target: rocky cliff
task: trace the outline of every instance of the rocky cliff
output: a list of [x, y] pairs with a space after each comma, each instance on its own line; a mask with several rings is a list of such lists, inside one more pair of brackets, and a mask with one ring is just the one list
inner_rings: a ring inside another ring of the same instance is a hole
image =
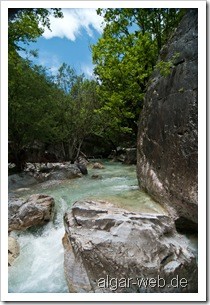
[[167, 205], [171, 213], [176, 219], [177, 228], [187, 230], [197, 230], [197, 174], [198, 170], [197, 155], [198, 151], [197, 140], [198, 123], [197, 118], [198, 112], [197, 108], [198, 104], [198, 82], [197, 78], [198, 72], [198, 64], [197, 60], [198, 54], [197, 13], [197, 9], [190, 9], [186, 14], [168, 43], [162, 50], [160, 58], [163, 62], [167, 62], [173, 58], [176, 53], [178, 56], [174, 62], [169, 75], [163, 77], [160, 72], [155, 71], [149, 83], [148, 89], [146, 94], [144, 107], [140, 118], [137, 149], [137, 174], [140, 187], [145, 190], [159, 202]]

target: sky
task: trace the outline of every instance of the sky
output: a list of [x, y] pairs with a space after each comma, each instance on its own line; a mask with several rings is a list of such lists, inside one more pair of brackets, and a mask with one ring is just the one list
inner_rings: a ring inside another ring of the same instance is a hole
[[[104, 19], [100, 16], [98, 16], [95, 8], [88, 9], [84, 8], [74, 9], [62, 9], [64, 17], [62, 18], [55, 18], [50, 16], [51, 32], [46, 27], [46, 29], [42, 36], [34, 43], [31, 43], [27, 46], [23, 46], [28, 50], [38, 50], [38, 58], [36, 59], [31, 56], [30, 59], [35, 63], [47, 67], [53, 75], [55, 74], [60, 66], [64, 62], [74, 68], [78, 74], [84, 73], [87, 78], [91, 78], [93, 74], [93, 66], [90, 45], [95, 44], [102, 33], [103, 29], [102, 23]], [[21, 56], [25, 56], [23, 52]]]

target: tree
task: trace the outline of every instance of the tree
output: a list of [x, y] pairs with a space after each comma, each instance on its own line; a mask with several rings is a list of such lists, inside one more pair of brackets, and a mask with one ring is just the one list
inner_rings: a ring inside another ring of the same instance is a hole
[[10, 60], [9, 65], [9, 111], [9, 130], [10, 152], [10, 157], [17, 165], [18, 169], [22, 169], [24, 165], [24, 153], [27, 148], [37, 142], [50, 142], [54, 137], [54, 112], [56, 111], [55, 98], [55, 94], [58, 90], [50, 80], [45, 69], [40, 66], [31, 67], [30, 62], [19, 57], [19, 59], [14, 61]]
[[9, 99], [8, 103], [9, 117], [9, 127], [10, 159], [15, 162], [19, 170], [23, 169], [25, 161], [24, 153], [26, 146], [32, 145], [36, 140], [43, 141], [48, 141], [52, 136], [52, 126], [53, 93], [55, 90], [54, 86], [47, 75], [46, 70], [39, 66], [32, 67], [30, 61], [22, 59], [18, 54], [18, 50], [25, 49], [18, 44], [21, 42], [25, 44], [33, 41], [43, 33], [45, 25], [50, 29], [49, 16], [52, 12], [55, 17], [62, 17], [61, 9], [54, 9], [50, 10], [44, 9], [9, 9], [9, 33], [8, 42], [9, 52], [8, 56], [9, 86]]
[[[73, 68], [64, 63], [59, 69], [57, 75], [54, 79], [49, 77], [46, 70], [41, 67], [32, 66], [30, 61], [21, 59], [17, 52], [23, 48], [21, 42], [25, 44], [35, 40], [43, 33], [46, 26], [50, 29], [49, 16], [52, 12], [55, 17], [62, 17], [61, 9], [13, 9], [9, 11], [9, 136], [11, 150], [15, 161], [19, 168], [23, 167], [22, 161], [20, 155], [26, 146], [32, 146], [34, 142], [39, 141], [44, 142], [46, 145], [50, 143], [61, 143], [63, 148], [65, 159], [73, 161], [78, 155], [83, 140], [86, 134], [90, 132], [91, 124], [94, 120], [91, 121], [93, 105], [96, 101], [92, 99], [94, 94], [90, 89], [95, 87], [91, 82], [85, 81], [83, 75], [77, 76]], [[88, 127], [86, 124], [89, 118]]]
[[109, 115], [111, 121], [109, 126], [110, 134], [119, 133], [130, 133], [131, 138], [136, 139], [138, 117], [143, 105], [144, 95], [146, 91], [148, 81], [156, 64], [161, 47], [167, 40], [172, 30], [179, 21], [183, 12], [178, 9], [137, 9], [133, 8], [125, 9], [115, 8], [117, 9], [98, 9], [98, 13], [104, 17], [106, 25], [102, 36], [99, 40], [97, 44], [92, 46], [93, 57], [93, 61], [96, 66], [95, 73], [100, 84], [99, 94], [104, 103], [101, 110], [105, 116]]
[[45, 26], [50, 30], [50, 24], [49, 17], [52, 13], [56, 18], [62, 18], [63, 16], [61, 9], [56, 8], [54, 9], [32, 8], [21, 9], [18, 8], [9, 9], [9, 18], [8, 31], [9, 37], [8, 36], [9, 49], [9, 53], [25, 48], [19, 46], [20, 41], [25, 44], [36, 41], [37, 38], [43, 34]]
[[63, 153], [66, 160], [70, 160], [73, 162], [78, 158], [84, 138], [89, 135], [96, 132], [99, 123], [97, 119], [98, 115], [95, 111], [99, 106], [99, 102], [96, 90], [97, 85], [94, 80], [89, 80], [84, 78], [84, 75], [76, 75], [75, 71], [70, 66], [63, 64], [59, 69], [56, 77], [55, 77], [57, 85], [63, 90], [65, 97], [57, 101], [57, 111], [55, 114], [55, 120], [57, 123], [57, 139], [62, 143]]

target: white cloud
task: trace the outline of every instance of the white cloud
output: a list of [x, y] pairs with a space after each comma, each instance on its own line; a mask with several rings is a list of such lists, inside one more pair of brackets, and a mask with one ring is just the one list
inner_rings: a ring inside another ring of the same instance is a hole
[[94, 66], [92, 64], [86, 65], [88, 64], [83, 64], [81, 67], [82, 72], [87, 76], [85, 77], [92, 78], [93, 76], [93, 72]]
[[39, 55], [38, 60], [37, 58], [38, 64], [39, 64], [48, 68], [52, 74], [52, 75], [56, 75], [58, 70], [61, 65], [61, 62], [57, 56], [53, 54], [48, 54], [50, 53], [43, 51], [45, 52], [40, 52]]
[[63, 38], [65, 37], [70, 40], [74, 41], [78, 35], [80, 35], [82, 29], [85, 29], [88, 35], [91, 37], [93, 36], [93, 29], [102, 34], [102, 26], [103, 18], [96, 13], [96, 9], [84, 9], [80, 8], [78, 9], [64, 9], [62, 10], [64, 17], [62, 18], [55, 18], [52, 16], [50, 16], [51, 32], [47, 28], [43, 34], [43, 38], [49, 39], [54, 37], [58, 37]]

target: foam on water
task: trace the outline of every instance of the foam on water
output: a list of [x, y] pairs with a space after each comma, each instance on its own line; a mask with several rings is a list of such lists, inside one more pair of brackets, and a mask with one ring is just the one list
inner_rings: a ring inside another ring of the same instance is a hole
[[63, 255], [62, 238], [64, 234], [64, 228], [54, 229], [56, 228], [50, 228], [52, 229], [45, 230], [41, 236], [37, 236], [32, 233], [26, 232], [21, 234], [18, 239], [20, 246], [20, 254], [15, 263], [10, 269], [9, 276], [9, 292], [30, 292], [34, 293], [39, 292], [68, 292], [66, 285], [63, 268]]

